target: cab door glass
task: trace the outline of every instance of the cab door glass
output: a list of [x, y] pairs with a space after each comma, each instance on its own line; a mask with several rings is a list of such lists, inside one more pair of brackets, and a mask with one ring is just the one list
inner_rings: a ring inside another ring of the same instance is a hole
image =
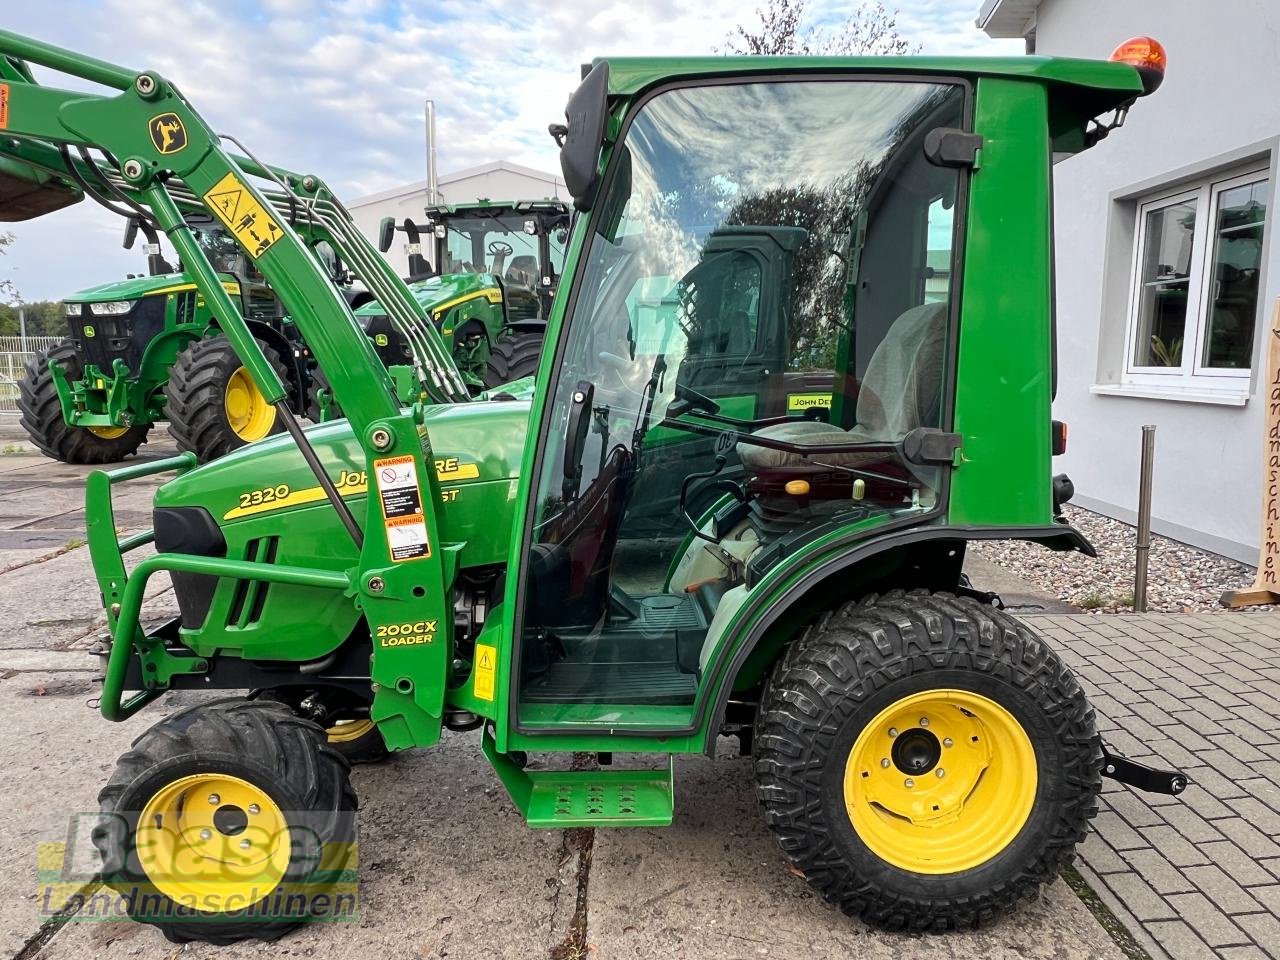
[[964, 89], [954, 84], [852, 79], [732, 83], [661, 91], [633, 114], [593, 211], [592, 228], [544, 417], [531, 508], [534, 513], [518, 597], [520, 722], [528, 725], [605, 718], [613, 706], [678, 713], [693, 704], [723, 619], [761, 575], [789, 551], [824, 532], [930, 511], [943, 489], [941, 467], [912, 464], [903, 453], [903, 438], [916, 429], [947, 426], [944, 404], [960, 172], [929, 163], [922, 142], [930, 129], [964, 126]]

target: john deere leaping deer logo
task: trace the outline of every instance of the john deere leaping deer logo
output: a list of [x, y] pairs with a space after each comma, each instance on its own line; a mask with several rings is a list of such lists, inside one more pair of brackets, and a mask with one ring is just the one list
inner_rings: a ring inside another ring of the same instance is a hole
[[184, 124], [176, 114], [169, 112], [154, 117], [150, 120], [148, 125], [151, 138], [157, 150], [162, 154], [172, 154], [180, 151], [187, 146], [187, 134]]

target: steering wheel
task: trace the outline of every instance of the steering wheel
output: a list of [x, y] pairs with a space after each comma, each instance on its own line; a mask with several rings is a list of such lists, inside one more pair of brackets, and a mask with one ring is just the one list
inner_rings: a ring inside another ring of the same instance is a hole
[[496, 256], [499, 255], [506, 256], [511, 255], [514, 251], [513, 246], [503, 241], [493, 241], [488, 244], [487, 251], [490, 255]]

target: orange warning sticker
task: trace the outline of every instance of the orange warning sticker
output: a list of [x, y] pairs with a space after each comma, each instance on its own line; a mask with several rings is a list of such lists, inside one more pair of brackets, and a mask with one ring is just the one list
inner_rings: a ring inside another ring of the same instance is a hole
[[417, 476], [416, 459], [411, 455], [375, 460], [374, 475], [380, 499], [390, 554], [393, 562], [430, 557], [431, 553], [421, 491]]
[[0, 130], [7, 129], [9, 120], [9, 94], [10, 88], [8, 83], [0, 83]]

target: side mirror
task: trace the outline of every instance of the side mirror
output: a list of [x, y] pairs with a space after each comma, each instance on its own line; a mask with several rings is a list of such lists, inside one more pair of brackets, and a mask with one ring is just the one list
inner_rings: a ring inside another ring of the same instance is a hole
[[126, 222], [122, 246], [126, 250], [134, 248], [139, 228], [139, 219], [136, 217], [129, 217]]
[[584, 212], [590, 209], [599, 180], [599, 156], [603, 141], [606, 120], [609, 70], [607, 62], [602, 61], [593, 67], [570, 98], [565, 109], [566, 125], [555, 125], [553, 133], [561, 143], [560, 156], [561, 167], [566, 186], [578, 210]]
[[378, 237], [377, 241], [379, 250], [384, 254], [390, 250], [393, 241], [395, 229], [395, 221], [393, 217], [388, 216], [381, 219], [379, 224]]

